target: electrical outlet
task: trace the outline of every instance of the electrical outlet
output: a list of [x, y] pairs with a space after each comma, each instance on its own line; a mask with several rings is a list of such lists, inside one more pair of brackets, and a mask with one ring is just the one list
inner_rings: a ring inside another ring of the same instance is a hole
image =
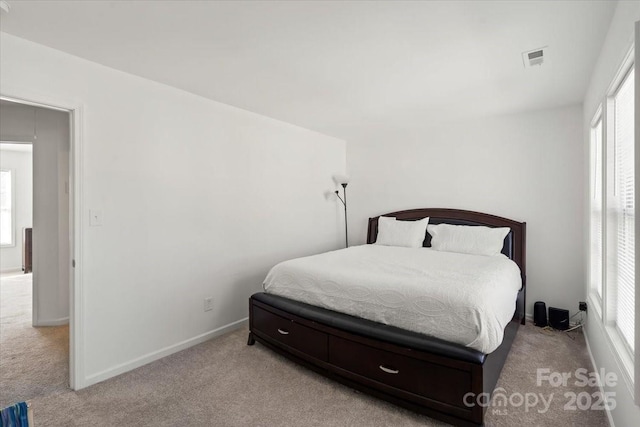
[[212, 297], [208, 297], [204, 299], [204, 311], [211, 311], [213, 308], [213, 302]]
[[581, 311], [585, 311], [586, 313], [587, 309], [587, 303], [585, 302], [579, 302], [579, 310]]

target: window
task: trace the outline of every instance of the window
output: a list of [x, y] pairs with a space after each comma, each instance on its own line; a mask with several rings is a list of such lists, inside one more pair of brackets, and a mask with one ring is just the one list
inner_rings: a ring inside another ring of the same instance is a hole
[[612, 169], [609, 174], [610, 180], [608, 192], [607, 223], [609, 246], [607, 250], [607, 288], [611, 293], [610, 303], [611, 311], [610, 318], [633, 355], [634, 350], [635, 296], [635, 238], [634, 161], [634, 99], [635, 95], [634, 80], [634, 69], [631, 68], [615, 91], [609, 104], [611, 108], [610, 121], [612, 139], [607, 144], [613, 143], [611, 150], [613, 157], [607, 166]]
[[590, 288], [595, 291], [599, 301], [601, 304], [603, 291], [602, 287], [603, 283], [602, 261], [603, 255], [603, 227], [602, 223], [603, 207], [602, 172], [603, 152], [602, 139], [603, 131], [601, 110], [599, 110], [591, 128], [590, 139], [590, 147], [591, 151], [590, 160], [590, 252], [591, 256], [590, 273]]
[[589, 169], [589, 227], [590, 231], [589, 246], [590, 261], [589, 268], [589, 295], [596, 312], [601, 319], [612, 350], [624, 372], [625, 380], [630, 384], [634, 383], [635, 365], [638, 361], [635, 356], [635, 324], [636, 320], [635, 305], [635, 182], [635, 74], [633, 49], [631, 49], [608, 91], [605, 101], [599, 108], [590, 126], [589, 141], [590, 156]]
[[0, 172], [0, 244], [3, 246], [9, 246], [14, 244], [14, 232], [13, 209], [13, 174], [11, 170], [3, 169]]

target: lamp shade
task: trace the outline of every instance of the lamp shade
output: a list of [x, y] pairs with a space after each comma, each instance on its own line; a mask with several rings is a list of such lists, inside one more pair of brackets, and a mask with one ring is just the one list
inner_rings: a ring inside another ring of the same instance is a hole
[[350, 180], [350, 178], [348, 175], [342, 174], [337, 174], [333, 176], [333, 179], [336, 184], [348, 184]]

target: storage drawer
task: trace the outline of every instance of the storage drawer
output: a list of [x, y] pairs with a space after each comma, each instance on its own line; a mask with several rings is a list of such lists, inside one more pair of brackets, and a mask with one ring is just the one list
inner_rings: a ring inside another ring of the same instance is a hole
[[445, 403], [467, 409], [464, 405], [463, 398], [465, 393], [471, 389], [471, 373], [455, 369], [372, 347], [337, 337], [332, 335], [329, 339], [329, 362], [341, 368], [392, 387]]
[[253, 317], [252, 328], [257, 332], [261, 332], [276, 341], [287, 346], [305, 353], [308, 355], [326, 362], [327, 360], [328, 335], [324, 333], [302, 325], [291, 320], [277, 315], [254, 305], [252, 308], [253, 312]]

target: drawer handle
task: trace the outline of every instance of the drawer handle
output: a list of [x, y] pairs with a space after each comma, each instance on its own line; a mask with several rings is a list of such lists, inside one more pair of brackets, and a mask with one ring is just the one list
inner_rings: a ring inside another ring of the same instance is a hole
[[288, 335], [289, 333], [288, 331], [280, 329], [279, 327], [278, 329], [277, 329], [280, 334], [284, 335]]
[[383, 371], [390, 374], [398, 374], [399, 372], [399, 370], [396, 370], [388, 368], [382, 365], [380, 365], [379, 368]]

